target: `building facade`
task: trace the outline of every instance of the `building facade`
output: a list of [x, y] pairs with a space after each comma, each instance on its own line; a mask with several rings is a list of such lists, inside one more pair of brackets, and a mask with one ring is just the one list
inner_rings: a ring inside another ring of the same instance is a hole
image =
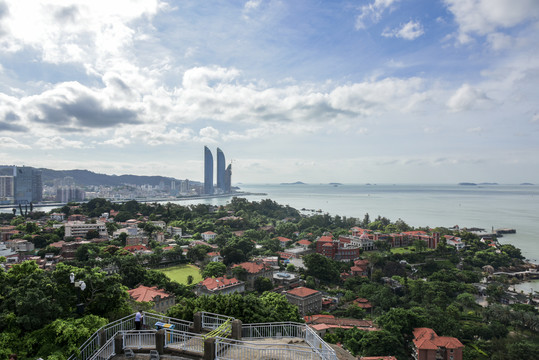
[[85, 237], [89, 230], [96, 230], [100, 237], [105, 237], [108, 235], [105, 223], [103, 222], [97, 222], [93, 224], [91, 223], [87, 223], [80, 221], [70, 221], [65, 224], [65, 238], [70, 237]]
[[217, 186], [218, 190], [221, 194], [226, 192], [225, 183], [225, 157], [223, 151], [219, 148], [217, 148]]
[[300, 315], [304, 316], [308, 314], [312, 314], [319, 313], [322, 309], [322, 292], [305, 287], [300, 287], [287, 291], [285, 295], [287, 299], [292, 305], [297, 305]]
[[15, 167], [14, 188], [14, 204], [22, 204], [37, 203], [42, 201], [42, 193], [43, 191], [41, 175], [41, 171], [26, 167]]
[[0, 204], [12, 204], [14, 199], [14, 176], [0, 176]]
[[206, 145], [204, 148], [204, 194], [213, 194], [213, 156], [210, 150]]
[[237, 293], [235, 292], [243, 293], [245, 290], [245, 283], [236, 279], [237, 278], [216, 277], [218, 278], [207, 278], [202, 281], [198, 283], [195, 289], [196, 296], [219, 294], [224, 294], [222, 295]]
[[156, 287], [149, 287], [141, 285], [134, 289], [128, 290], [128, 292], [132, 299], [138, 302], [150, 302], [150, 301], [154, 303], [152, 310], [162, 313], [164, 313], [171, 307], [175, 305], [175, 295], [167, 293], [163, 290]]
[[413, 342], [413, 358], [416, 360], [463, 360], [463, 351], [464, 345], [456, 338], [452, 337], [438, 336], [431, 328], [415, 328], [413, 332], [414, 337]]

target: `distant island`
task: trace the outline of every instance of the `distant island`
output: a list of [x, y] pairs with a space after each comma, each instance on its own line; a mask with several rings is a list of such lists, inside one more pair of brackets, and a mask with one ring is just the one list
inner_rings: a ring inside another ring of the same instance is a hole
[[293, 183], [280, 183], [280, 185], [306, 185], [306, 184], [300, 181], [297, 181]]
[[477, 184], [476, 183], [466, 182], [461, 182], [457, 185], [464, 186], [477, 186]]
[[475, 186], [479, 185], [483, 186], [488, 185], [488, 186], [499, 185], [499, 183], [491, 182], [484, 182], [480, 183], [464, 182], [460, 182], [462, 183], [458, 183], [458, 185], [465, 186]]
[[329, 185], [337, 187], [335, 186], [338, 186], [342, 185], [342, 183], [334, 182], [330, 182]]
[[519, 184], [522, 185], [528, 186], [535, 185], [532, 183], [525, 183], [527, 182]]

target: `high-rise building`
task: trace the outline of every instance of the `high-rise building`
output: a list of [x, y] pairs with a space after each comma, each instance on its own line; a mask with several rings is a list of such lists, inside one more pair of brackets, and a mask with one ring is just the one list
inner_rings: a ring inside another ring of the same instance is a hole
[[213, 158], [212, 154], [210, 150], [206, 145], [204, 148], [204, 194], [213, 194]]
[[42, 193], [43, 189], [42, 186], [41, 171], [26, 167], [17, 167], [15, 173], [15, 182], [14, 187], [15, 193], [14, 200], [15, 204], [24, 204], [42, 202]]
[[219, 148], [217, 148], [217, 187], [221, 193], [226, 193], [225, 184], [225, 157], [223, 151]]
[[13, 203], [14, 195], [14, 176], [0, 176], [0, 204], [11, 204]]
[[225, 171], [225, 193], [231, 193], [231, 174], [232, 176], [231, 164], [229, 164]]

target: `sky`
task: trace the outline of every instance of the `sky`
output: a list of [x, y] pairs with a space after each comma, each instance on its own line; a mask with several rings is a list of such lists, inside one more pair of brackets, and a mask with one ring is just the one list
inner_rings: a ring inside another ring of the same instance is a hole
[[539, 183], [539, 1], [535, 0], [254, 0], [244, 1], [78, 0], [0, 0], [0, 163], [49, 168], [59, 170], [84, 169], [107, 174], [159, 175], [203, 181], [203, 146], [222, 149], [233, 170], [232, 183], [274, 183], [300, 181], [311, 183], [455, 183], [460, 182]]

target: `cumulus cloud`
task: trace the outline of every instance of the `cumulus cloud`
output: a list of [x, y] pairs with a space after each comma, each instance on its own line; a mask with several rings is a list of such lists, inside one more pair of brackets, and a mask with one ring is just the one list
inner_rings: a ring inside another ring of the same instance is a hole
[[481, 101], [488, 100], [488, 98], [484, 92], [473, 87], [468, 84], [464, 84], [454, 93], [448, 101], [447, 105], [451, 111], [455, 112], [469, 110], [473, 108]]
[[0, 148], [22, 149], [32, 149], [29, 145], [21, 143], [14, 139], [9, 137], [0, 137]]
[[393, 37], [400, 38], [408, 40], [413, 40], [419, 37], [424, 34], [423, 26], [417, 21], [410, 21], [398, 28], [392, 29], [385, 29], [381, 36], [388, 37]]
[[81, 141], [72, 140], [68, 140], [59, 136], [53, 137], [44, 137], [37, 140], [35, 144], [37, 148], [42, 149], [56, 149], [75, 148], [80, 149], [89, 146], [87, 146]]
[[107, 128], [114, 127], [121, 124], [134, 124], [139, 123], [136, 110], [131, 109], [117, 106], [117, 105], [109, 104], [107, 99], [102, 97], [99, 93], [81, 85], [75, 82], [61, 84], [54, 89], [35, 96], [29, 97], [25, 104], [30, 107], [30, 118], [35, 122], [61, 128], [65, 130], [79, 131], [85, 128]]
[[91, 59], [101, 59], [107, 56], [120, 54], [122, 48], [132, 42], [136, 31], [131, 28], [134, 20], [153, 17], [161, 8], [159, 0], [144, 0], [133, 2], [128, 0], [104, 1], [96, 1], [72, 0], [70, 4], [51, 0], [45, 0], [37, 3], [31, 0], [6, 0], [8, 12], [3, 21], [4, 28], [9, 35], [4, 37], [0, 43], [0, 48], [5, 51], [14, 52], [29, 48], [38, 50], [46, 62], [57, 63], [87, 62]]
[[473, 35], [479, 35], [483, 36], [494, 32], [499, 29], [512, 27], [530, 20], [536, 20], [539, 15], [539, 2], [535, 0], [522, 0], [518, 1], [508, 0], [444, 0], [447, 7], [452, 12], [459, 27], [458, 40], [461, 43], [466, 43], [471, 41]]
[[400, 0], [375, 0], [375, 1], [366, 5], [361, 6], [359, 15], [356, 17], [356, 21], [355, 26], [357, 30], [366, 28], [369, 21], [373, 23], [378, 23], [381, 19], [383, 14], [387, 9], [391, 10], [391, 6]]
[[120, 148], [125, 146], [131, 144], [131, 142], [128, 138], [119, 136], [116, 136], [112, 138], [104, 141], [103, 144], [110, 145], [117, 147], [121, 147]]

